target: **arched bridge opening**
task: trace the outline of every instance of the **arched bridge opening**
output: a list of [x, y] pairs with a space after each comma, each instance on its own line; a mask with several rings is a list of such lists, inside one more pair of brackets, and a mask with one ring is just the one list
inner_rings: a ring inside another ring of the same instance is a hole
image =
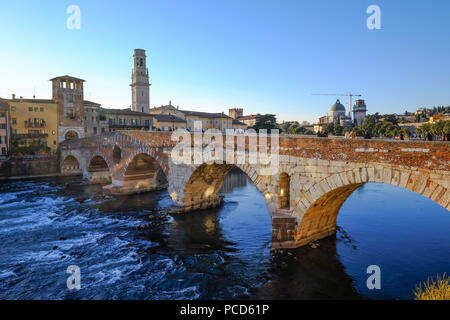
[[158, 162], [149, 154], [141, 153], [140, 154], [134, 155], [130, 162], [129, 162], [123, 175], [123, 182], [121, 188], [121, 193], [125, 194], [138, 193], [159, 190], [167, 188], [168, 182], [166, 175]]
[[91, 183], [95, 183], [106, 184], [111, 183], [111, 173], [108, 165], [106, 161], [102, 156], [96, 155], [90, 161], [87, 170], [88, 174], [88, 178]]
[[74, 156], [70, 155], [69, 155], [64, 158], [64, 159], [61, 164], [61, 174], [66, 175], [82, 175], [82, 167], [81, 169], [80, 162]]

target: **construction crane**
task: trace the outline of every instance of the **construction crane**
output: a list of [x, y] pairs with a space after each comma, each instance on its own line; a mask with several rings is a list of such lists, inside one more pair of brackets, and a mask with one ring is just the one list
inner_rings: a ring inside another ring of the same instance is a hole
[[363, 95], [359, 94], [355, 94], [349, 93], [351, 94], [312, 94], [315, 95], [332, 96], [348, 96], [350, 99], [350, 117], [352, 117], [352, 106], [353, 108], [352, 101], [353, 97], [360, 97]]

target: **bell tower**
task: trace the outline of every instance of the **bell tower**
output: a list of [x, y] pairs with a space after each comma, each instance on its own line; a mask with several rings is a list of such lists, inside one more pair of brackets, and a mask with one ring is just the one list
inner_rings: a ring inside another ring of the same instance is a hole
[[131, 110], [139, 112], [149, 113], [150, 99], [150, 85], [149, 80], [148, 69], [146, 65], [146, 57], [145, 50], [141, 49], [134, 49], [134, 66], [132, 72], [132, 82], [130, 86], [132, 87], [132, 106]]

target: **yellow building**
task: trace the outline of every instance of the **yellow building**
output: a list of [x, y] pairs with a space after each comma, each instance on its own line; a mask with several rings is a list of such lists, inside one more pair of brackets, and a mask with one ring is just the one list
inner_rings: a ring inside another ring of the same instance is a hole
[[162, 131], [173, 131], [177, 129], [186, 129], [186, 121], [178, 117], [172, 115], [162, 114], [154, 114], [153, 117], [153, 130]]
[[257, 119], [262, 115], [259, 114], [254, 114], [250, 115], [242, 116], [235, 119], [239, 121], [243, 123], [244, 123], [249, 127], [253, 127], [256, 123]]
[[209, 129], [217, 129], [224, 133], [226, 129], [233, 129], [233, 119], [227, 115], [223, 113], [214, 113], [193, 111], [185, 110], [181, 110], [177, 107], [172, 106], [169, 101], [169, 105], [159, 107], [150, 109], [150, 114], [171, 115], [183, 120], [185, 120], [186, 124], [185, 129], [192, 132], [195, 131], [194, 125], [196, 121], [202, 122], [202, 130], [205, 131]]
[[450, 120], [450, 116], [448, 115], [440, 114], [438, 114], [434, 116], [431, 116], [429, 121], [430, 123], [434, 123], [438, 122], [442, 120], [444, 121], [446, 120]]
[[54, 100], [36, 99], [16, 99], [14, 95], [12, 99], [7, 100], [10, 107], [10, 119], [12, 132], [18, 141], [19, 146], [23, 146], [42, 145], [47, 146], [54, 150], [56, 150], [58, 146], [58, 105]]
[[232, 122], [233, 129], [240, 131], [243, 131], [247, 129], [248, 128], [247, 124], [246, 124], [235, 119], [233, 119]]

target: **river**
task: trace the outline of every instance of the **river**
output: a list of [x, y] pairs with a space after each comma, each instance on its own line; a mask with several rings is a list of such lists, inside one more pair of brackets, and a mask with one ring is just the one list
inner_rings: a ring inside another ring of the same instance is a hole
[[[291, 250], [271, 251], [271, 223], [262, 195], [241, 171], [232, 171], [227, 177], [222, 190], [225, 197], [224, 205], [217, 209], [185, 214], [168, 214], [166, 209], [172, 204], [169, 194], [164, 191], [116, 198], [103, 192], [101, 186], [88, 184], [80, 178], [58, 178], [4, 182], [0, 184], [0, 299], [411, 299], [415, 284], [437, 274], [450, 271], [450, 213], [430, 200], [401, 188], [379, 184], [367, 184], [354, 192], [344, 204], [338, 218], [338, 231], [336, 235], [305, 247]], [[367, 269], [371, 265], [378, 265], [381, 271], [381, 290], [369, 290], [366, 285]], [[66, 268], [71, 265], [79, 266], [81, 273], [81, 290], [68, 290]]]

